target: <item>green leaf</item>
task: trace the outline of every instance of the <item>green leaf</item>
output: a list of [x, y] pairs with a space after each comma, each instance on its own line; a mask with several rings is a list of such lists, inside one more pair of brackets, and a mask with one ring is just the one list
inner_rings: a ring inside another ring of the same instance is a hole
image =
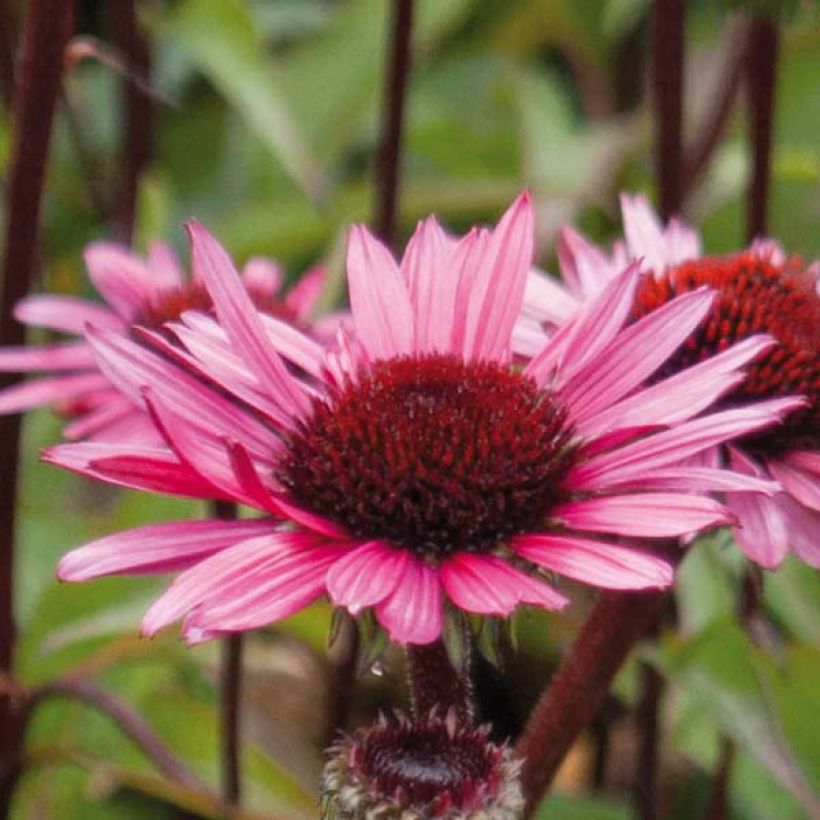
[[552, 794], [547, 796], [540, 805], [535, 820], [631, 820], [632, 814], [628, 806], [622, 802], [618, 802], [581, 796], [573, 796], [558, 794]]
[[265, 141], [272, 153], [314, 202], [321, 202], [328, 194], [328, 181], [307, 143], [288, 102], [276, 68], [265, 51], [264, 45], [245, 4], [239, 0], [187, 0], [174, 9], [160, 27], [162, 33], [172, 36], [181, 48], [187, 52], [213, 84], [241, 115], [249, 128]]

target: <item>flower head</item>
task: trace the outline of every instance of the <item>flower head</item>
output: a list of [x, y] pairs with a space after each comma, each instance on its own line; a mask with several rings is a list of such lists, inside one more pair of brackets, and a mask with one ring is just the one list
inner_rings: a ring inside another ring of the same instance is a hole
[[[31, 326], [42, 327], [80, 338], [43, 347], [0, 348], [0, 372], [44, 372], [48, 375], [0, 391], [0, 414], [16, 413], [47, 404], [69, 420], [63, 432], [66, 439], [78, 439], [153, 443], [162, 441], [146, 413], [114, 388], [99, 369], [91, 347], [83, 337], [86, 325], [127, 336], [134, 327], [157, 329], [187, 311], [213, 312], [213, 302], [200, 279], [186, 279], [172, 250], [161, 243], [155, 243], [144, 260], [125, 247], [110, 243], [95, 243], [86, 248], [85, 259], [90, 278], [105, 304], [70, 296], [38, 295], [22, 299], [15, 308], [16, 320]], [[318, 269], [308, 274], [288, 295], [281, 294], [282, 274], [275, 262], [255, 257], [243, 269], [243, 283], [258, 310], [286, 321], [305, 324], [320, 291], [323, 274]]]
[[458, 726], [452, 713], [443, 718], [435, 713], [415, 721], [400, 715], [390, 722], [383, 718], [376, 726], [359, 730], [351, 737], [343, 738], [331, 747], [323, 776], [322, 792], [323, 816], [329, 820], [344, 820], [362, 817], [381, 817], [399, 820], [512, 820], [521, 816], [524, 802], [518, 776], [520, 766], [509, 747], [496, 745], [489, 740], [487, 729]]
[[[773, 478], [781, 483], [782, 492], [767, 494], [751, 489], [733, 491], [726, 487], [726, 502], [736, 515], [735, 540], [751, 559], [770, 569], [781, 563], [789, 548], [810, 565], [820, 565], [820, 426], [820, 263], [807, 265], [798, 257], [787, 257], [777, 244], [769, 240], [757, 241], [747, 250], [726, 256], [702, 257], [698, 234], [676, 219], [663, 227], [643, 197], [622, 197], [625, 243], [616, 243], [609, 256], [568, 227], [559, 238], [559, 257], [566, 287], [534, 276], [525, 309], [530, 321], [549, 326], [573, 314], [585, 300], [593, 298], [615, 276], [619, 265], [630, 259], [641, 259], [650, 272], [638, 285], [632, 320], [645, 317], [674, 299], [705, 286], [716, 290], [716, 297], [704, 322], [693, 332], [682, 347], [655, 374], [654, 379], [669, 376], [762, 332], [778, 344], [760, 351], [748, 367], [747, 378], [722, 395], [721, 407], [735, 407], [751, 401], [801, 395], [805, 400], [788, 413], [780, 425], [745, 435], [739, 432], [731, 446], [706, 450], [699, 458], [709, 464], [730, 463], [734, 469], [762, 479]], [[557, 316], [550, 313], [545, 296], [554, 289], [563, 296]]]
[[522, 368], [512, 357], [512, 336], [531, 262], [533, 214], [527, 194], [514, 203], [494, 230], [475, 230], [456, 241], [430, 217], [415, 232], [400, 264], [363, 227], [352, 228], [348, 250], [351, 325], [340, 330], [338, 345], [328, 351], [291, 328], [287, 334], [257, 312], [226, 253], [199, 225], [191, 225], [193, 265], [210, 293], [219, 322], [199, 314], [165, 326], [188, 350], [172, 349], [164, 334], [145, 332], [144, 344], [100, 331], [88, 334], [103, 369], [113, 382], [150, 412], [175, 456], [114, 446], [68, 445], [51, 450], [49, 461], [120, 484], [199, 497], [224, 497], [256, 508], [271, 517], [252, 521], [161, 525], [112, 536], [69, 553], [60, 564], [60, 577], [76, 581], [114, 572], [184, 570], [144, 617], [143, 630], [149, 634], [181, 617], [189, 641], [257, 627], [293, 613], [324, 593], [354, 616], [369, 608], [395, 641], [424, 644], [440, 635], [445, 603], [471, 613], [505, 616], [524, 603], [557, 610], [568, 601], [550, 582], [549, 572], [616, 590], [662, 587], [672, 582], [672, 566], [652, 551], [652, 542], [727, 523], [732, 515], [703, 491], [723, 487], [772, 492], [773, 483], [715, 468], [669, 468], [739, 433], [751, 433], [775, 422], [798, 403], [788, 398], [707, 415], [702, 412], [743, 375], [738, 369], [772, 342], [756, 337], [645, 389], [640, 386], [669, 359], [709, 311], [713, 296], [704, 288], [683, 295], [624, 329], [640, 277], [634, 264], [617, 277]]

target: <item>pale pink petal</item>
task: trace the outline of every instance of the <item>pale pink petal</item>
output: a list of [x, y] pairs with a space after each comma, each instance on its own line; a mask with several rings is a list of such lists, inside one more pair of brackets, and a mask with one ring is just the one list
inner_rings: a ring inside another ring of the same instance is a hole
[[283, 273], [281, 267], [274, 261], [265, 257], [252, 257], [244, 265], [241, 276], [246, 287], [252, 290], [256, 289], [271, 296], [278, 294], [281, 288], [283, 280]]
[[607, 543], [566, 535], [543, 535], [533, 534], [512, 538], [511, 547], [516, 553], [546, 569], [574, 579], [597, 586], [612, 589], [635, 589], [658, 588], [669, 586], [674, 578], [674, 568], [663, 559], [626, 545]]
[[218, 243], [199, 223], [192, 222], [187, 225], [192, 246], [193, 267], [204, 282], [213, 300], [219, 320], [237, 351], [244, 359], [262, 387], [287, 415], [295, 416], [309, 412], [309, 399], [299, 382], [288, 371], [283, 361], [270, 345], [265, 335], [260, 318], [229, 257]]
[[[771, 459], [767, 461], [767, 466], [773, 477], [780, 482], [784, 490], [801, 504], [816, 511], [820, 511], [820, 476], [802, 469], [793, 462], [786, 459]], [[816, 533], [818, 542], [820, 542], [820, 529]]]
[[309, 319], [318, 302], [327, 279], [327, 270], [322, 266], [317, 266], [304, 273], [296, 284], [290, 289], [285, 298], [285, 304], [292, 309], [298, 319], [305, 321]]
[[775, 569], [782, 561], [788, 552], [789, 538], [786, 523], [776, 500], [757, 493], [734, 493], [727, 496], [726, 503], [738, 520], [738, 524], [734, 529], [734, 538], [741, 550], [753, 561], [768, 569]]
[[84, 259], [89, 272], [89, 276], [96, 289], [123, 320], [129, 320], [155, 295], [157, 288], [145, 263], [137, 256], [122, 246], [101, 242], [88, 245], [84, 253]]
[[108, 387], [105, 377], [95, 371], [94, 372], [30, 380], [10, 387], [0, 391], [0, 414], [18, 413], [39, 406], [51, 404], [65, 399], [78, 397]]
[[770, 495], [780, 492], [781, 488], [777, 482], [736, 472], [730, 470], [683, 465], [677, 465], [669, 467], [649, 469], [640, 472], [636, 477], [625, 483], [624, 487], [643, 490], [667, 490], [697, 493], [726, 492], [755, 492]]
[[8, 346], [0, 348], [0, 372], [20, 372], [42, 370], [63, 370], [86, 369], [95, 367], [95, 360], [89, 347], [83, 342], [36, 348], [25, 346], [18, 347]]
[[562, 284], [547, 274], [533, 268], [528, 275], [523, 296], [522, 314], [533, 319], [538, 322], [557, 326], [562, 324], [570, 318], [579, 308], [580, 302], [565, 289]]
[[727, 509], [711, 498], [673, 493], [636, 493], [632, 495], [594, 498], [568, 502], [553, 509], [550, 515], [569, 528], [592, 532], [612, 533], [627, 536], [653, 538], [671, 538], [732, 522], [732, 518]]
[[441, 585], [436, 570], [413, 556], [409, 556], [408, 560], [393, 592], [376, 606], [377, 618], [387, 631], [391, 639], [396, 642], [414, 644], [427, 644], [437, 639], [441, 633], [443, 621], [443, 597]]
[[622, 426], [627, 427], [637, 424], [675, 424], [694, 417], [743, 380], [745, 375], [739, 368], [776, 344], [770, 336], [761, 334], [743, 340], [724, 351], [652, 385], [576, 424], [579, 434], [585, 437], [596, 436]]
[[99, 432], [103, 429], [119, 422], [125, 417], [141, 415], [145, 416], [145, 421], [150, 427], [150, 421], [144, 411], [136, 407], [127, 399], [112, 389], [107, 393], [110, 400], [84, 413], [66, 426], [63, 430], [62, 435], [67, 440], [80, 440]]
[[348, 549], [344, 546], [321, 544], [311, 537], [299, 532], [281, 532], [266, 537], [268, 544], [260, 543], [244, 550], [239, 549], [224, 562], [217, 562], [216, 555], [199, 577], [190, 579], [190, 583], [207, 582], [212, 571], [220, 575], [222, 582], [200, 598], [195, 607], [191, 607], [182, 629], [188, 640], [198, 633], [242, 631], [258, 628], [290, 616], [311, 603], [324, 592], [327, 572]]
[[187, 464], [181, 463], [172, 451], [165, 449], [135, 446], [119, 443], [115, 445], [97, 442], [82, 442], [54, 446], [43, 451], [42, 460], [88, 477], [125, 487], [188, 497], [209, 499], [220, 496], [219, 490], [192, 470]]
[[268, 533], [275, 527], [272, 521], [263, 519], [228, 521], [208, 520], [176, 522], [151, 525], [121, 532], [99, 539], [67, 553], [59, 562], [57, 576], [61, 581], [82, 581], [114, 574], [152, 574], [184, 570], [216, 552], [253, 537]]
[[383, 542], [369, 541], [351, 550], [337, 560], [327, 574], [327, 588], [329, 596], [336, 605], [344, 607], [355, 617], [364, 609], [380, 603], [394, 591], [403, 574], [408, 558], [408, 552], [404, 549], [395, 549]]
[[350, 304], [357, 335], [372, 360], [412, 354], [414, 342], [413, 314], [407, 289], [396, 263], [388, 249], [362, 226], [354, 225], [350, 230], [347, 253], [347, 270]]
[[793, 552], [802, 560], [814, 568], [820, 568], [820, 513], [800, 504], [785, 494], [778, 497], [777, 502], [788, 533], [789, 544]]
[[531, 603], [550, 610], [561, 609], [569, 601], [545, 582], [533, 578], [514, 568], [502, 560], [493, 556], [464, 553], [458, 553], [442, 562], [439, 568], [439, 577], [448, 597], [460, 608], [475, 613], [493, 615], [508, 615], [520, 603]]
[[630, 258], [644, 260], [646, 267], [657, 274], [664, 270], [674, 260], [670, 259], [669, 245], [664, 234], [663, 228], [657, 216], [645, 197], [641, 195], [622, 194], [620, 198], [624, 232]]
[[691, 260], [700, 258], [702, 254], [702, 248], [699, 234], [685, 223], [676, 218], [671, 218], [665, 232], [667, 251], [667, 264], [678, 264]]
[[520, 316], [513, 329], [511, 343], [513, 352], [529, 359], [541, 352], [548, 340], [549, 336], [543, 328], [541, 324], [526, 316]]
[[420, 223], [407, 245], [401, 264], [401, 273], [408, 287], [416, 331], [414, 349], [416, 353], [439, 352], [449, 352], [454, 319], [457, 281], [451, 261], [456, 243], [439, 225], [432, 215]]
[[126, 329], [123, 320], [109, 307], [76, 297], [62, 296], [35, 295], [23, 299], [16, 304], [13, 315], [19, 322], [32, 326], [46, 328], [74, 334], [82, 335], [89, 324], [100, 329], [117, 330]]
[[318, 379], [322, 379], [322, 367], [324, 356], [324, 348], [309, 336], [302, 332], [291, 324], [271, 316], [261, 315], [262, 325], [269, 341], [279, 354], [311, 375]]
[[804, 451], [798, 450], [790, 453], [783, 458], [785, 462], [794, 467], [812, 473], [817, 476], [820, 476], [820, 451]]
[[697, 418], [612, 451], [593, 457], [572, 469], [568, 478], [571, 486], [589, 491], [604, 488], [640, 477], [642, 471], [680, 462], [703, 450], [778, 422], [790, 411], [803, 405], [801, 400], [785, 399], [774, 399]]
[[699, 289], [675, 298], [632, 324], [616, 336], [600, 355], [566, 382], [561, 391], [562, 402], [569, 409], [572, 420], [577, 423], [614, 404], [639, 386], [667, 360], [693, 332], [707, 314], [714, 299], [714, 291]]
[[562, 276], [572, 293], [579, 299], [590, 299], [598, 295], [618, 270], [602, 251], [570, 226], [563, 226], [558, 235], [557, 252]]
[[525, 287], [532, 263], [534, 240], [534, 216], [529, 192], [525, 191], [513, 203], [503, 216], [485, 243], [474, 244], [475, 250], [467, 255], [462, 268], [470, 271], [472, 275], [460, 277], [455, 308], [464, 314], [464, 333], [461, 346], [462, 353], [467, 360], [482, 359], [499, 360], [509, 354], [513, 326], [520, 312]]
[[180, 287], [185, 281], [184, 274], [176, 254], [170, 246], [162, 242], [154, 241], [150, 243], [147, 259], [147, 266], [155, 286], [160, 289], [170, 289]]

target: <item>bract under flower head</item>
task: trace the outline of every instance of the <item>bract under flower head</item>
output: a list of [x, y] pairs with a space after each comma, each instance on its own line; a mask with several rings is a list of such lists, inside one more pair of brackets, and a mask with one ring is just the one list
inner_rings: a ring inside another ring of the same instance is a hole
[[[426, 644], [441, 634], [445, 603], [470, 613], [506, 616], [522, 603], [558, 610], [568, 600], [549, 583], [548, 572], [613, 589], [661, 588], [672, 582], [673, 569], [650, 544], [730, 521], [728, 510], [702, 493], [715, 487], [771, 492], [773, 483], [719, 469], [670, 467], [732, 437], [769, 426], [797, 404], [788, 398], [709, 415], [702, 412], [741, 377], [740, 368], [771, 342], [757, 337], [643, 390], [641, 386], [669, 359], [708, 312], [713, 296], [705, 289], [687, 293], [625, 329], [640, 276], [632, 265], [555, 335], [523, 370], [512, 358], [511, 341], [533, 255], [533, 213], [526, 193], [514, 203], [494, 230], [477, 229], [457, 241], [431, 218], [420, 224], [400, 263], [362, 227], [352, 228], [348, 251], [351, 322], [330, 351], [258, 314], [224, 250], [198, 225], [191, 225], [194, 268], [210, 292], [219, 323], [203, 315], [183, 333], [174, 322], [169, 325], [188, 351], [170, 350], [162, 334], [144, 334], [157, 351], [99, 331], [89, 335], [105, 374], [135, 401], [148, 408], [177, 458], [172, 464], [155, 452], [67, 444], [48, 453], [51, 462], [116, 483], [198, 497], [224, 497], [269, 514], [251, 535], [225, 522], [212, 522], [214, 539], [194, 544], [180, 523], [111, 536], [66, 555], [59, 572], [66, 581], [164, 567], [184, 570], [146, 615], [142, 628], [149, 635], [182, 616], [189, 641], [259, 627], [295, 612], [322, 594], [355, 615], [369, 608], [394, 640]], [[283, 359], [299, 364], [299, 376]]]
[[820, 530], [820, 421], [820, 263], [807, 265], [797, 257], [787, 257], [776, 243], [769, 240], [755, 242], [747, 251], [720, 257], [703, 257], [696, 232], [676, 219], [663, 227], [643, 197], [622, 197], [625, 243], [615, 243], [609, 256], [569, 228], [559, 238], [559, 257], [566, 288], [534, 274], [525, 311], [529, 318], [529, 333], [533, 335], [532, 323], [547, 328], [558, 320], [553, 309], [544, 309], [548, 293], [558, 290], [561, 319], [572, 315], [586, 299], [591, 299], [615, 276], [619, 265], [630, 259], [641, 259], [650, 272], [638, 286], [633, 319], [648, 315], [671, 300], [705, 285], [718, 292], [707, 318], [655, 375], [655, 379], [666, 377], [760, 333], [770, 335], [778, 344], [759, 352], [748, 368], [748, 376], [720, 399], [723, 407], [737, 406], [750, 400], [802, 395], [805, 401], [790, 412], [780, 425], [747, 435], [738, 432], [732, 449], [706, 451], [700, 458], [710, 465], [728, 461], [734, 469], [759, 478], [775, 478], [784, 490], [773, 495], [749, 490], [734, 492], [727, 488], [727, 503], [739, 518], [734, 537], [747, 555], [765, 567], [777, 567], [790, 548], [810, 565], [820, 566], [820, 547], [816, 535]]
[[[66, 439], [160, 444], [161, 439], [146, 413], [113, 387], [99, 368], [92, 349], [83, 336], [86, 327], [127, 335], [136, 327], [159, 329], [167, 322], [179, 319], [187, 311], [213, 313], [213, 303], [205, 287], [196, 277], [187, 280], [172, 250], [162, 243], [154, 243], [146, 259], [141, 258], [124, 246], [101, 242], [87, 246], [84, 256], [90, 278], [105, 304], [70, 296], [38, 295], [25, 298], [15, 308], [15, 319], [27, 325], [46, 328], [80, 338], [50, 346], [0, 349], [0, 372], [45, 372], [49, 374], [0, 391], [0, 414], [16, 413], [48, 404], [69, 421], [63, 432]], [[250, 259], [243, 271], [243, 283], [257, 307], [268, 315], [304, 326], [321, 288], [323, 273], [318, 269], [308, 274], [289, 294], [281, 294], [282, 274], [277, 264], [262, 258]]]

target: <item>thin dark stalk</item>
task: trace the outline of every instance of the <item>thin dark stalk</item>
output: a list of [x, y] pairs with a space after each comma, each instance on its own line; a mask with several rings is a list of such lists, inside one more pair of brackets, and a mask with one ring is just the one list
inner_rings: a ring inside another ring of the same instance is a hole
[[615, 675], [636, 643], [646, 634], [649, 625], [661, 610], [664, 597], [660, 592], [602, 593], [572, 648], [538, 701], [516, 746], [517, 753], [523, 760], [522, 783], [526, 800], [524, 818], [531, 818], [571, 745], [600, 708], [605, 699]]
[[653, 63], [652, 68], [654, 104], [656, 113], [656, 174], [658, 182], [661, 215], [665, 220], [677, 213], [681, 207], [683, 183], [683, 91], [685, 0], [655, 0], [653, 20]]
[[716, 148], [719, 144], [731, 116], [745, 70], [749, 36], [748, 25], [740, 24], [730, 37], [728, 56], [723, 63], [720, 75], [711, 94], [700, 125], [696, 129], [696, 135], [686, 154], [683, 188], [683, 199], [692, 191], [707, 168]]
[[[648, 664], [641, 664], [640, 671], [641, 696], [635, 713], [638, 729], [638, 761], [637, 770], [633, 775], [633, 797], [639, 820], [655, 820], [658, 815], [658, 778], [660, 750], [660, 711], [664, 687], [663, 678], [655, 668]], [[652, 625], [647, 636], [654, 639], [658, 637], [661, 618], [659, 616]]]
[[408, 645], [406, 654], [409, 685], [413, 712], [416, 717], [423, 717], [436, 707], [441, 715], [453, 708], [459, 720], [468, 723], [472, 722], [474, 711], [472, 700], [472, 689], [469, 672], [469, 659], [465, 657], [463, 669], [455, 669], [445, 646], [441, 639], [426, 645]]
[[[241, 801], [241, 700], [242, 676], [243, 639], [240, 633], [222, 639], [222, 648], [220, 664], [220, 696], [221, 706], [220, 725], [221, 731], [220, 744], [222, 796], [226, 806], [239, 806]], [[213, 501], [212, 505], [213, 513], [219, 518], [229, 521], [237, 517], [236, 504], [224, 501]]]
[[374, 221], [377, 234], [390, 246], [394, 246], [396, 238], [397, 203], [400, 171], [400, 160], [404, 119], [406, 91], [410, 68], [411, 55], [410, 51], [414, 0], [394, 0], [392, 30], [388, 71], [388, 81], [385, 87], [384, 131], [379, 153], [377, 180], [377, 209]]
[[330, 654], [333, 680], [333, 689], [331, 694], [332, 704], [329, 714], [328, 728], [325, 746], [330, 745], [339, 730], [343, 730], [347, 721], [357, 674], [360, 640], [358, 628], [352, 619], [346, 618], [340, 625], [338, 634], [333, 641]]
[[14, 58], [14, 16], [10, 7], [9, 0], [0, 0], [0, 96], [7, 107], [11, 107], [14, 90], [15, 73]]
[[746, 67], [750, 113], [751, 175], [747, 200], [748, 205], [747, 220], [747, 239], [751, 240], [767, 233], [770, 191], [777, 62], [779, 33], [776, 21], [766, 17], [757, 17], [751, 22]]
[[154, 111], [152, 98], [130, 76], [137, 77], [144, 88], [150, 85], [150, 47], [138, 24], [134, 0], [112, 0], [110, 7], [113, 39], [126, 61], [129, 73], [123, 76], [124, 114], [122, 118], [123, 140], [121, 163], [122, 176], [119, 182], [118, 207], [116, 218], [118, 232], [123, 241], [131, 243], [136, 213], [140, 176], [151, 159], [153, 148], [153, 129]]
[[[73, 28], [73, 3], [69, 0], [50, 3], [27, 3], [23, 31], [23, 50], [12, 112], [12, 144], [7, 177], [5, 211], [6, 216], [2, 295], [0, 302], [0, 345], [19, 345], [25, 341], [25, 329], [12, 318], [13, 305], [28, 292], [39, 261], [40, 211], [51, 130], [60, 88], [64, 49]], [[20, 416], [0, 417], [0, 587], [0, 673], [11, 673], [15, 639], [13, 578], [14, 574], [15, 512]], [[0, 817], [7, 817], [12, 783], [15, 772], [20, 735], [19, 718], [8, 699], [0, 701]], [[19, 376], [11, 375], [0, 379], [0, 388], [19, 381]]]
[[721, 743], [721, 748], [717, 771], [714, 779], [712, 792], [706, 812], [703, 820], [726, 820], [729, 816], [729, 788], [736, 751], [735, 745], [731, 739], [724, 737]]
[[26, 714], [29, 718], [36, 707], [44, 701], [56, 698], [66, 698], [79, 701], [108, 716], [117, 726], [146, 756], [156, 767], [159, 772], [168, 779], [194, 789], [203, 789], [204, 785], [183, 763], [152, 728], [147, 724], [137, 712], [118, 698], [92, 681], [79, 679], [58, 679], [49, 682], [32, 691], [26, 705]]

